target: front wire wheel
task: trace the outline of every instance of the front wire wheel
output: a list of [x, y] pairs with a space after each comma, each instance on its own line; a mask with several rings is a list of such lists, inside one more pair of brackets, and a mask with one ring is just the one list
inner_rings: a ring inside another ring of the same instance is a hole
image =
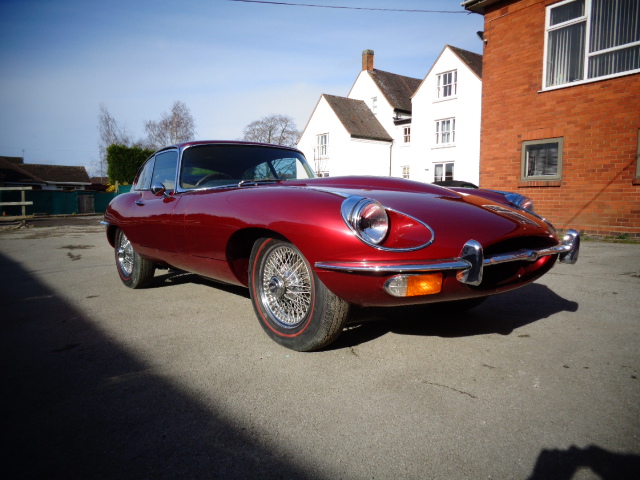
[[319, 349], [335, 341], [342, 331], [349, 315], [349, 304], [329, 291], [315, 274], [301, 252], [289, 242], [267, 238], [258, 240], [254, 245], [250, 260], [249, 285], [253, 306], [263, 328], [270, 337], [285, 347], [299, 351], [310, 351]]
[[136, 253], [127, 237], [122, 230], [118, 229], [115, 238], [115, 257], [117, 269], [122, 282], [127, 286], [131, 288], [143, 288], [149, 285], [154, 276], [155, 270], [155, 264]]

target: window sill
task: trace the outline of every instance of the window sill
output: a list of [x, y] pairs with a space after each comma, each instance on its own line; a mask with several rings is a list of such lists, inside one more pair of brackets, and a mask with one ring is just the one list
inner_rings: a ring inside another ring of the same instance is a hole
[[440, 98], [438, 98], [433, 101], [433, 103], [439, 103], [457, 99], [457, 95], [453, 96], [446, 97]]
[[444, 145], [437, 145], [432, 147], [432, 150], [436, 149], [451, 148], [455, 147], [457, 145], [453, 144], [446, 144]]
[[518, 184], [518, 188], [535, 187], [561, 187], [562, 181], [560, 180], [528, 180], [524, 181], [520, 181]]
[[583, 85], [616, 78], [640, 73], [639, 68], [634, 70], [626, 71], [604, 76], [600, 77], [583, 80], [579, 80], [559, 85], [557, 85], [546, 87], [543, 86], [543, 88], [537, 92], [542, 93], [546, 92], [553, 91], [560, 89], [569, 88], [575, 86]]

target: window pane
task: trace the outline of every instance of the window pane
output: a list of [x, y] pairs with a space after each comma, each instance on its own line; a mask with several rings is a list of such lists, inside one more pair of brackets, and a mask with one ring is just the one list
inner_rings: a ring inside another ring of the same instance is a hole
[[556, 7], [551, 9], [550, 25], [553, 26], [585, 15], [585, 4], [584, 0], [577, 0], [577, 1]]
[[619, 0], [615, 1], [607, 0], [593, 0], [591, 12], [591, 30], [589, 51], [594, 52], [638, 41], [640, 41], [640, 0]]
[[558, 159], [559, 145], [556, 141], [552, 143], [526, 145], [526, 177], [553, 176], [558, 175]]
[[136, 180], [135, 178], [133, 190], [148, 190], [151, 185], [151, 174], [153, 170], [155, 159], [153, 158], [148, 160], [140, 172]]
[[454, 164], [452, 163], [447, 163], [449, 164], [445, 164], [445, 180], [453, 180], [453, 176]]
[[443, 165], [441, 164], [437, 164], [435, 165], [434, 176], [434, 181], [442, 181], [443, 173]]
[[549, 32], [549, 48], [547, 56], [547, 62], [548, 66], [546, 84], [549, 86], [558, 85], [583, 79], [584, 57], [585, 21], [577, 24]]
[[588, 78], [593, 78], [633, 70], [640, 69], [640, 46], [617, 50], [591, 57], [589, 58], [589, 67]]
[[153, 173], [152, 185], [157, 184], [163, 184], [166, 190], [173, 190], [175, 187], [175, 179], [178, 154], [176, 151], [169, 151], [156, 155], [155, 167]]

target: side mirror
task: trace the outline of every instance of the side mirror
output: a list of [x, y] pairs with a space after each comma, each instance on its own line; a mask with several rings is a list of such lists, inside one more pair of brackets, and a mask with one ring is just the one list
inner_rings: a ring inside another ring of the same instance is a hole
[[159, 183], [157, 184], [153, 184], [151, 187], [151, 191], [154, 196], [158, 196], [162, 195], [166, 196], [165, 190], [165, 186], [163, 184]]

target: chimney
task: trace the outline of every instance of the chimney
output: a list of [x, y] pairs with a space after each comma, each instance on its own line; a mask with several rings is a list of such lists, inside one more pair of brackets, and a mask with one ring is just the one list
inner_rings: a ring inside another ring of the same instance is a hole
[[362, 53], [362, 70], [365, 71], [373, 71], [374, 69], [374, 51], [372, 50], [364, 50]]

